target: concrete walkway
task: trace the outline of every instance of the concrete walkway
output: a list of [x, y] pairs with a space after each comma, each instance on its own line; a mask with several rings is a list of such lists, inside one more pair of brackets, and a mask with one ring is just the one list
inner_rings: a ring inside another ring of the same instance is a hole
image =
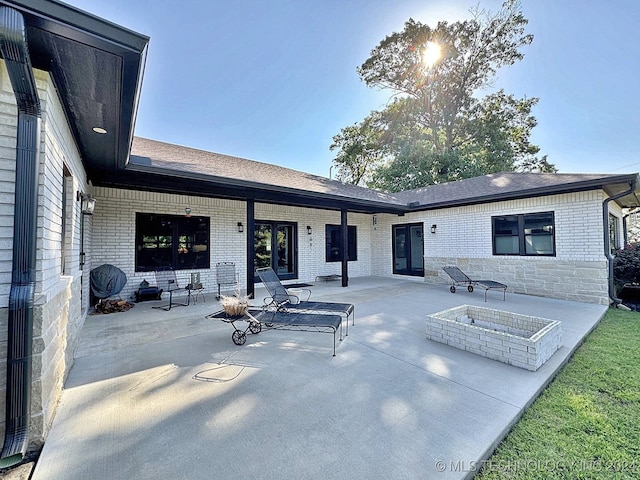
[[[232, 344], [230, 324], [204, 319], [204, 315], [220, 309], [210, 293], [205, 303], [164, 311], [150, 308], [158, 302], [145, 302], [124, 313], [88, 317], [83, 336], [52, 428], [33, 475], [33, 480], [138, 479], [403, 479], [459, 479], [472, 476], [473, 463], [486, 458], [606, 311], [606, 307], [512, 294], [490, 293], [485, 304], [482, 291], [449, 293], [447, 285], [433, 286], [398, 279], [367, 278], [351, 280], [351, 287], [342, 288], [334, 282], [312, 286], [312, 299], [355, 303], [355, 323], [332, 357], [332, 335], [306, 332], [270, 331], [248, 336], [244, 347]], [[562, 321], [564, 345], [541, 369], [533, 373], [425, 339], [425, 315], [461, 304], [479, 305]]]

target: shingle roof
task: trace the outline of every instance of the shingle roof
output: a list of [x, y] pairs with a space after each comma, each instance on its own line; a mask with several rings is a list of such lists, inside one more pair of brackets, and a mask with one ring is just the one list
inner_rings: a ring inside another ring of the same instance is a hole
[[512, 198], [520, 198], [601, 188], [611, 195], [628, 188], [628, 182], [638, 174], [625, 175], [603, 174], [547, 173], [502, 172], [453, 182], [429, 186], [413, 190], [396, 193], [395, 198], [407, 204], [414, 210], [438, 208], [449, 206], [496, 201]]
[[404, 205], [392, 195], [369, 189], [274, 165], [162, 142], [135, 136], [132, 147], [130, 161], [130, 168], [150, 167], [155, 170], [179, 172], [183, 175], [194, 175], [222, 179], [229, 183], [241, 184], [247, 186], [256, 185], [267, 186], [275, 190], [309, 192], [318, 194], [400, 206]]
[[[139, 172], [163, 174], [182, 178], [203, 180], [249, 189], [256, 188], [278, 193], [335, 199], [341, 201], [369, 205], [372, 212], [379, 206], [385, 205], [402, 210], [423, 210], [509, 199], [597, 189], [603, 189], [610, 195], [626, 190], [630, 181], [638, 179], [637, 174], [575, 174], [503, 172], [391, 194], [381, 192], [274, 165], [143, 138], [135, 136], [127, 169]], [[621, 204], [639, 205], [635, 193], [622, 199]]]

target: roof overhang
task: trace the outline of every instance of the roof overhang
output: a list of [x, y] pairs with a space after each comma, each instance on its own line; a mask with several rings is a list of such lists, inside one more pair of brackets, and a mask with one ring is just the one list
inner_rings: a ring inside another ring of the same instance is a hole
[[493, 194], [431, 203], [424, 205], [408, 204], [408, 210], [412, 212], [433, 210], [447, 208], [465, 206], [483, 203], [489, 203], [520, 199], [579, 192], [594, 190], [603, 190], [608, 197], [614, 196], [628, 190], [633, 186], [634, 192], [615, 200], [622, 208], [640, 207], [640, 178], [638, 173], [613, 176], [605, 176], [578, 182], [566, 183], [536, 188], [524, 189]]
[[[149, 37], [134, 32], [60, 2], [51, 0], [0, 0], [0, 4], [18, 10], [24, 17], [29, 51], [33, 67], [50, 73], [61, 100], [63, 107], [89, 177], [97, 170], [122, 170], [127, 164], [132, 141]], [[94, 126], [106, 130], [104, 135], [93, 131]]]
[[99, 186], [164, 193], [200, 196], [214, 198], [221, 198], [245, 201], [249, 200], [264, 203], [334, 210], [346, 210], [356, 213], [385, 213], [403, 215], [408, 209], [401, 205], [309, 191], [268, 184], [264, 184], [225, 177], [218, 177], [155, 167], [148, 167], [132, 163], [127, 167], [125, 175], [107, 175], [108, 172], [101, 172]]

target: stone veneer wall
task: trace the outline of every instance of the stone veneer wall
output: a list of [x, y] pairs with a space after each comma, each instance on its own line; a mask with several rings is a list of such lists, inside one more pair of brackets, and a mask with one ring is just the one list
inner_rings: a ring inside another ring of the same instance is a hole
[[523, 257], [507, 258], [502, 257], [482, 258], [429, 257], [425, 259], [426, 279], [426, 283], [450, 283], [450, 278], [441, 270], [442, 266], [450, 265], [457, 266], [471, 278], [480, 279], [495, 280], [508, 286], [507, 292], [518, 293], [589, 303], [608, 304], [607, 264], [604, 259], [596, 262], [561, 260], [553, 258], [527, 258]]
[[[30, 427], [30, 448], [35, 449], [42, 445], [52, 422], [65, 380], [73, 361], [73, 354], [86, 313], [86, 305], [82, 305], [83, 291], [88, 292], [87, 282], [83, 282], [83, 272], [79, 266], [79, 233], [80, 217], [79, 204], [76, 200], [76, 190], [86, 191], [86, 177], [78, 151], [56, 91], [48, 73], [34, 70], [42, 110], [40, 160], [38, 183], [38, 222], [34, 314], [31, 422]], [[0, 245], [0, 436], [4, 439], [8, 302], [11, 285], [14, 187], [15, 179], [17, 110], [14, 96], [4, 64], [0, 60], [0, 237], [4, 240]], [[90, 250], [91, 220], [86, 223], [85, 236], [86, 251]], [[85, 268], [86, 273], [92, 267], [89, 263]], [[71, 174], [65, 178], [64, 168]]]

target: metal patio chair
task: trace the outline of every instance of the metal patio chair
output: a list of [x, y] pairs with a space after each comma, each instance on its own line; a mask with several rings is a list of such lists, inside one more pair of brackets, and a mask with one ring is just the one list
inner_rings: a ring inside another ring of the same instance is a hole
[[216, 279], [218, 290], [217, 299], [219, 300], [221, 297], [223, 287], [226, 287], [227, 290], [230, 289], [236, 290], [239, 285], [239, 280], [234, 262], [220, 262], [216, 264]]
[[185, 288], [187, 292], [187, 304], [189, 304], [193, 295], [194, 303], [198, 303], [197, 302], [198, 295], [201, 295], [203, 302], [207, 303], [206, 302], [204, 294], [204, 287], [201, 281], [200, 276], [201, 275], [198, 271], [197, 273], [191, 273], [190, 282]]
[[189, 304], [178, 303], [174, 303], [172, 299], [174, 292], [186, 289], [184, 287], [180, 287], [174, 270], [160, 270], [155, 272], [156, 284], [160, 291], [169, 293], [169, 303], [165, 305], [153, 307], [154, 308], [162, 309], [168, 311], [175, 306], [186, 306]]

